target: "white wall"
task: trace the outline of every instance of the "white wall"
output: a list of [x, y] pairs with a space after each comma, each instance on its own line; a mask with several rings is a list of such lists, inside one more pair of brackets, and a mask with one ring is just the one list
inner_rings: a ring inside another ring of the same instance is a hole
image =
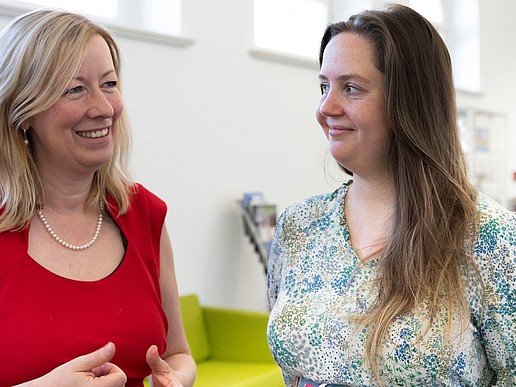
[[314, 119], [314, 108], [319, 95], [316, 67], [297, 67], [257, 59], [248, 53], [252, 43], [252, 1], [230, 0], [209, 1], [189, 0], [184, 3], [186, 35], [195, 39], [195, 44], [185, 48], [170, 47], [119, 38], [124, 55], [124, 89], [127, 107], [134, 133], [134, 169], [136, 177], [168, 202], [170, 211], [167, 222], [175, 251], [178, 283], [181, 293], [198, 292], [203, 303], [261, 310], [265, 310], [265, 275], [252, 248], [244, 236], [237, 201], [244, 191], [262, 191], [270, 202], [277, 203], [280, 210], [292, 202], [331, 189], [336, 184], [327, 182], [323, 169], [326, 155], [325, 140]]
[[[265, 278], [256, 256], [243, 235], [241, 221], [236, 202], [244, 191], [260, 190], [281, 210], [287, 205], [311, 195], [331, 190], [337, 183], [325, 174], [326, 156], [325, 140], [314, 118], [314, 108], [319, 95], [316, 68], [289, 65], [257, 59], [248, 53], [252, 43], [252, 1], [232, 0], [205, 1], [189, 0], [185, 2], [185, 26], [187, 35], [195, 39], [197, 43], [187, 48], [168, 47], [120, 39], [125, 55], [125, 81], [127, 106], [133, 124], [135, 143], [134, 165], [137, 178], [163, 197], [171, 205], [168, 223], [175, 250], [178, 281], [181, 293], [196, 292], [206, 304], [265, 310]], [[512, 0], [480, 0], [482, 45], [482, 66], [485, 91], [481, 96], [459, 95], [459, 105], [507, 112], [512, 135], [511, 144], [516, 144], [515, 134], [516, 122], [513, 93], [516, 88], [516, 49], [508, 29], [516, 15], [516, 3]], [[511, 164], [516, 171], [514, 157]]]
[[[253, 32], [251, 0], [188, 0], [184, 2], [185, 31], [196, 43], [185, 48], [152, 43], [120, 37], [119, 42], [123, 52], [123, 75], [125, 100], [134, 135], [133, 169], [135, 178], [164, 199], [170, 205], [167, 223], [174, 247], [176, 262], [176, 273], [181, 294], [196, 292], [205, 304], [265, 311], [265, 277], [256, 255], [244, 236], [237, 201], [244, 191], [263, 191], [269, 201], [277, 204], [280, 211], [289, 204], [312, 195], [332, 190], [344, 176], [339, 175], [327, 156], [324, 138], [314, 119], [314, 108], [319, 95], [316, 67], [292, 65], [258, 59], [249, 54]], [[485, 91], [482, 95], [459, 95], [460, 104], [508, 113], [512, 147], [516, 144], [516, 112], [513, 93], [516, 88], [516, 50], [510, 29], [516, 13], [516, 3], [512, 0], [481, 0], [482, 63]], [[516, 170], [516, 161], [513, 156], [509, 164]]]

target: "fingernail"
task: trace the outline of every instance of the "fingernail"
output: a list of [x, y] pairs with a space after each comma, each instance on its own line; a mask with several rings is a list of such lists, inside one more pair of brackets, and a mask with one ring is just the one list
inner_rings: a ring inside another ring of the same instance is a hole
[[111, 355], [113, 353], [114, 349], [114, 344], [112, 342], [108, 342], [103, 348], [104, 353], [107, 355]]

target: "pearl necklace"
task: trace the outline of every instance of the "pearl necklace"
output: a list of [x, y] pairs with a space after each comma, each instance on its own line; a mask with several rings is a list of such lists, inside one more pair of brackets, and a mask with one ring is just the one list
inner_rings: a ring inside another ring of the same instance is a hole
[[99, 235], [101, 228], [103, 220], [103, 216], [102, 212], [104, 207], [102, 200], [100, 200], [99, 207], [100, 207], [97, 225], [93, 236], [91, 240], [85, 244], [81, 245], [74, 245], [67, 242], [60, 238], [51, 227], [46, 219], [43, 214], [42, 210], [39, 210], [37, 214], [46, 229], [55, 241], [66, 248], [76, 251], [81, 251], [86, 249], [92, 246], [96, 241]]

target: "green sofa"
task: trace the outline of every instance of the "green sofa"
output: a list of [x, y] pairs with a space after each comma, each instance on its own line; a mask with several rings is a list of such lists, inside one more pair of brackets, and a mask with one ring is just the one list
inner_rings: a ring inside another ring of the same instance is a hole
[[180, 296], [180, 304], [186, 335], [195, 361], [197, 365], [197, 376], [194, 387], [285, 387], [280, 368], [275, 363], [269, 350], [266, 338], [266, 330], [268, 315], [264, 313], [201, 306], [196, 295]]

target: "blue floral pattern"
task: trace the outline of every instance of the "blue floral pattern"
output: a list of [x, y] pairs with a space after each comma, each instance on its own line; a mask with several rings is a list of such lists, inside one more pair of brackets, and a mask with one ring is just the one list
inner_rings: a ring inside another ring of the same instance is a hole
[[[271, 312], [268, 328], [268, 338], [271, 351], [283, 371], [286, 384], [290, 386], [295, 375], [300, 375], [320, 382], [342, 384], [348, 386], [376, 386], [364, 357], [367, 328], [359, 325], [347, 317], [364, 313], [375, 298], [374, 280], [377, 274], [377, 261], [360, 262], [350, 243], [343, 212], [345, 196], [350, 183], [346, 183], [332, 193], [316, 196], [287, 208], [279, 219], [269, 261], [268, 282], [268, 299]], [[447, 319], [445, 315], [439, 315], [430, 327], [425, 317], [426, 305], [420, 305], [410, 314], [397, 318], [391, 325], [382, 345], [379, 361], [381, 386], [516, 386], [516, 213], [512, 213], [480, 193], [478, 203], [480, 220], [479, 231], [474, 243], [474, 257], [485, 288], [464, 273], [467, 285], [466, 296], [470, 309], [470, 324], [460, 324], [458, 316], [453, 316], [452, 331], [446, 336]]]

